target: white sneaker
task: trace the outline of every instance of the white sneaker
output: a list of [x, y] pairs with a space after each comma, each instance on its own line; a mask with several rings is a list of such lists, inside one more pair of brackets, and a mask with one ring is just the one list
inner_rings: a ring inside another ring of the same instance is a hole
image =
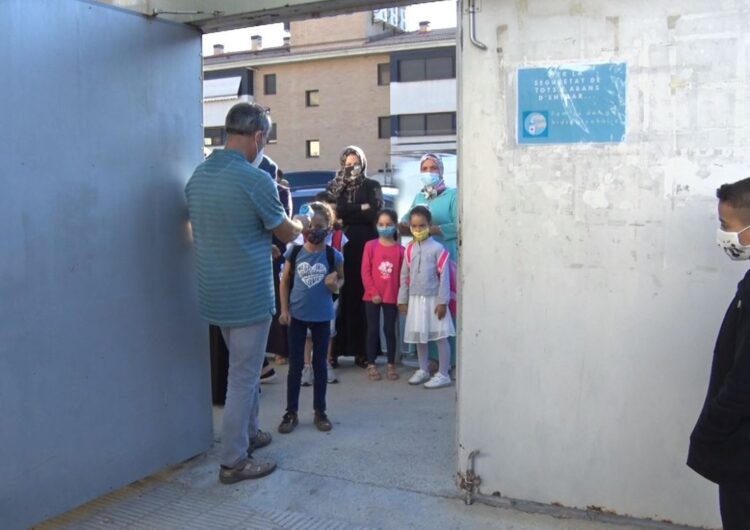
[[314, 376], [313, 375], [313, 370], [312, 366], [306, 365], [303, 369], [301, 381], [301, 386], [308, 387], [313, 385]]
[[430, 379], [430, 375], [428, 372], [418, 369], [407, 382], [411, 385], [418, 385], [424, 383]]
[[424, 384], [424, 388], [432, 389], [439, 388], [451, 385], [451, 378], [439, 372], [437, 372], [429, 381]]
[[331, 366], [329, 363], [327, 366], [327, 381], [329, 384], [338, 383], [338, 380], [336, 372]]

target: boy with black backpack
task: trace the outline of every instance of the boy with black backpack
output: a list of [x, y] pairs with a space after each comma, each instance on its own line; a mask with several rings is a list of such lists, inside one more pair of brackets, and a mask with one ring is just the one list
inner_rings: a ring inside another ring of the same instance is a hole
[[308, 206], [311, 217], [309, 228], [304, 233], [305, 245], [295, 245], [287, 250], [285, 257], [286, 261], [280, 287], [281, 308], [279, 320], [284, 325], [289, 325], [289, 368], [287, 384], [287, 410], [278, 429], [280, 433], [290, 433], [298, 423], [299, 398], [306, 336], [309, 329], [312, 335], [313, 347], [314, 394], [315, 426], [322, 431], [331, 431], [332, 425], [326, 414], [327, 357], [330, 334], [330, 322], [335, 318], [333, 294], [338, 292], [343, 284], [343, 255], [325, 242], [334, 225], [335, 215], [329, 206], [320, 202], [313, 202]]

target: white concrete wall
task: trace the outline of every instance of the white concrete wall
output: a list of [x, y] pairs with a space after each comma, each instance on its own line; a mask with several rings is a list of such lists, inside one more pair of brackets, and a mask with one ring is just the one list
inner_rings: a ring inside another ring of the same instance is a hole
[[203, 123], [204, 127], [223, 127], [225, 123], [225, 119], [228, 112], [235, 104], [242, 102], [254, 102], [253, 97], [245, 95], [239, 97], [225, 100], [207, 101], [203, 101]]
[[390, 88], [391, 115], [447, 112], [453, 112], [457, 109], [456, 92], [456, 79], [451, 79], [408, 82], [391, 82]]
[[[515, 2], [481, 2], [476, 34], [490, 49], [483, 52], [469, 43], [466, 14], [460, 56], [460, 180], [462, 211], [461, 299], [459, 390], [459, 433], [461, 469], [470, 450], [481, 450], [477, 463], [483, 493], [579, 507], [596, 505], [624, 514], [715, 527], [720, 525], [715, 488], [684, 466], [690, 432], [705, 395], [714, 339], [724, 310], [747, 266], [730, 262], [714, 244], [716, 221], [714, 190], [719, 184], [748, 176], [750, 41], [743, 29], [750, 27], [748, 1], [672, 0], [527, 0]], [[628, 139], [624, 144], [520, 147], [515, 142], [515, 69], [522, 65], [552, 65], [571, 61], [600, 62], [613, 60], [628, 62]]]

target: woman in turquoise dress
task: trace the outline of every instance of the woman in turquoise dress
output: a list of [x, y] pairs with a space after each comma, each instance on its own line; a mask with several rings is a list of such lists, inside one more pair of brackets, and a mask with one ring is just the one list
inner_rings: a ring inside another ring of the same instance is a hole
[[[432, 214], [432, 220], [431, 233], [434, 239], [443, 244], [450, 254], [452, 262], [458, 264], [458, 211], [457, 190], [446, 186], [444, 179], [444, 166], [440, 156], [429, 152], [420, 159], [420, 178], [424, 187], [414, 199], [410, 209], [418, 205], [428, 206]], [[401, 220], [400, 231], [403, 235], [411, 235], [408, 223], [409, 216], [408, 211]], [[456, 351], [455, 338], [451, 338], [452, 366], [456, 365]], [[438, 360], [437, 348], [430, 344], [430, 359]]]
[[[458, 239], [457, 224], [458, 206], [456, 189], [447, 187], [444, 181], [444, 166], [440, 157], [429, 152], [420, 159], [420, 177], [424, 187], [414, 199], [410, 209], [418, 205], [426, 205], [430, 210], [433, 217], [431, 232], [435, 240], [444, 245], [449, 252], [453, 261], [458, 263], [457, 237]], [[401, 221], [401, 233], [409, 236], [408, 211]]]

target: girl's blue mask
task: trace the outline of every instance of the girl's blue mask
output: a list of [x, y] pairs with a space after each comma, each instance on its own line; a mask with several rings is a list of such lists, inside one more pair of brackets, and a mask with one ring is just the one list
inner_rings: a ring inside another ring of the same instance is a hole
[[441, 177], [439, 173], [427, 172], [420, 173], [420, 178], [422, 182], [425, 187], [434, 187], [438, 185], [441, 181]]
[[379, 236], [384, 237], [394, 238], [396, 234], [396, 227], [394, 226], [389, 226], [387, 227], [377, 227], [377, 229]]

